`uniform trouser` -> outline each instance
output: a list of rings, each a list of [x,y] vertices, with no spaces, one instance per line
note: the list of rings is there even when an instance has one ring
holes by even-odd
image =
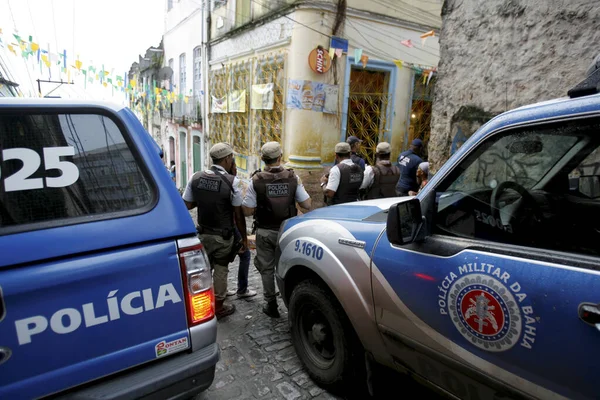
[[[209,257],[213,271],[213,278],[215,297],[216,300],[223,300],[226,298],[227,290],[228,266],[228,262],[221,260],[228,257],[231,252],[233,244],[233,236],[226,241],[221,235],[202,234],[199,236]]]
[[[249,249],[246,249],[242,254],[238,254],[239,260],[238,272],[237,291],[238,294],[241,294],[245,293],[248,287],[248,280],[249,268],[251,257],[251,253]],[[237,227],[234,227],[234,237],[236,241],[241,240],[241,235]]]
[[[276,258],[276,251],[278,231],[259,228],[256,233],[256,256],[254,261],[257,269],[261,275],[263,287],[263,293],[265,301],[269,302],[276,299],[275,277],[274,276],[275,271],[278,261]]]

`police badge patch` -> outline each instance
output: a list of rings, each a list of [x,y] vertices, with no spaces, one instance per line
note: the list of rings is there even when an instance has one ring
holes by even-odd
[[[266,184],[267,196],[268,197],[270,198],[285,197],[289,196],[289,184],[287,183],[272,183],[270,184]]]
[[[363,178],[361,173],[350,173],[349,182],[350,184],[355,183],[362,182]]]
[[[197,186],[198,189],[203,190],[214,192],[220,192],[220,186],[222,181],[218,179],[210,179],[202,177],[198,179]]]

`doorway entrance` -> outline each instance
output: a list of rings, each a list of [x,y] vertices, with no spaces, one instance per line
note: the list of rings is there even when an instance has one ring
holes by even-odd
[[[201,145],[200,136],[194,135],[193,138],[193,172],[195,172],[200,171],[202,167],[201,152]]]
[[[408,139],[407,144],[411,143],[416,138],[423,140],[423,147],[421,156],[424,160],[428,160],[428,143],[430,135],[431,127],[432,104],[433,100],[435,85],[437,79],[435,73],[428,81],[427,75],[419,74],[415,74],[412,95],[412,99],[410,121],[408,132]]]
[[[180,135],[180,166],[180,187],[185,187],[187,184],[187,133],[181,130]]]
[[[391,96],[389,91],[390,77],[390,71],[377,71],[352,67],[350,75],[346,137],[355,136],[363,141],[360,155],[372,166],[375,162],[375,154],[377,143],[384,138],[389,117],[388,113]]]

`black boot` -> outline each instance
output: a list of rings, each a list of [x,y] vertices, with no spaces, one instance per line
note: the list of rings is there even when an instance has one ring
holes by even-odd
[[[217,319],[220,319],[234,313],[236,309],[235,305],[231,304],[224,304],[224,300],[216,300],[216,307],[215,312]]]
[[[278,307],[277,300],[273,300],[268,302],[268,303],[264,305],[262,311],[267,315],[272,318],[280,318],[280,314],[278,310]]]

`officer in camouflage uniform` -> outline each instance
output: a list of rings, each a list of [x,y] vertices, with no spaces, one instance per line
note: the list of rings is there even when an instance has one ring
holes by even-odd
[[[390,160],[391,148],[390,144],[386,142],[382,142],[377,145],[376,152],[377,160],[374,166],[367,166],[365,170],[363,181],[360,189],[366,191],[365,199],[376,199],[396,196],[396,186],[400,176],[400,171],[398,167],[392,164]]]
[[[255,265],[262,278],[264,298],[266,302],[262,312],[273,318],[280,318],[277,304],[274,274],[278,261],[276,254],[278,231],[283,221],[297,215],[296,202],[304,211],[311,208],[311,199],[303,186],[299,177],[294,174],[293,170],[284,168],[280,165],[282,153],[279,143],[275,142],[268,142],[261,148],[261,157],[266,166],[265,171],[258,171],[253,174],[251,183],[248,187],[243,203],[243,209],[246,216],[255,215],[256,229],[256,250]]]
[[[233,151],[230,145],[223,143],[217,143],[209,150],[213,165],[210,170],[195,173],[189,182],[183,195],[183,199],[188,209],[198,207],[198,230],[199,236],[208,254],[213,270],[213,276],[216,306],[216,315],[218,319],[231,314],[235,311],[235,306],[224,303],[227,293],[228,266],[234,240],[234,215],[236,224],[242,237],[243,249],[247,248],[246,221],[241,207],[243,199],[241,181],[230,173],[234,164]]]
[[[327,198],[327,204],[332,205],[345,203],[359,200],[359,189],[363,180],[364,174],[360,166],[353,162],[351,158],[351,148],[348,143],[342,142],[335,145],[335,151],[337,164],[332,167],[329,173],[329,177],[325,177],[321,178],[321,185],[324,189],[324,193]]]

